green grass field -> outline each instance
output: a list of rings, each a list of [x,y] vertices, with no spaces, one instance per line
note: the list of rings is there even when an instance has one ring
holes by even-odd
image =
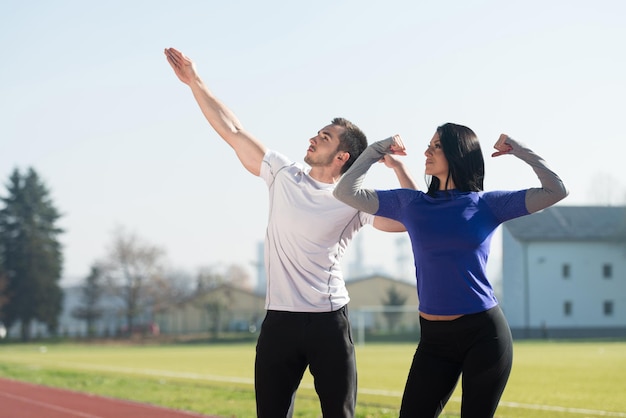
[[[150,403],[225,417],[255,417],[253,383],[254,343],[238,344],[129,346],[125,345],[38,345],[0,344],[0,376],[108,396]],[[516,342],[513,371],[497,413],[496,417],[551,418],[626,417],[626,342]],[[396,417],[408,369],[416,344],[368,344],[357,348],[359,387],[357,417]],[[317,417],[321,416],[311,377],[307,372],[298,393],[295,417]],[[460,391],[457,390],[445,410],[444,417],[459,417]]]

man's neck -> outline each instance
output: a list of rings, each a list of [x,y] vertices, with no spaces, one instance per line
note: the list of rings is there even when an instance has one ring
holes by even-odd
[[[335,170],[331,170],[330,168],[326,167],[312,167],[309,172],[309,176],[315,180],[323,183],[332,184],[336,183],[339,179],[341,177],[341,173]]]

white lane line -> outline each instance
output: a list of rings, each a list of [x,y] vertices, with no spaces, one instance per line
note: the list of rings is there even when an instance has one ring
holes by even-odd
[[[73,416],[85,418],[102,418],[102,416],[89,414],[78,411],[57,406],[53,404],[37,401],[17,395],[0,392],[0,396],[23,402],[29,404],[38,406],[57,411],[65,414],[69,414]]]
[[[577,414],[591,415],[613,417],[626,417],[626,412],[617,412],[597,410],[577,408],[555,406],[543,405],[529,404],[514,402],[509,402],[501,401],[500,405],[513,408],[527,409],[538,410],[562,412]]]
[[[137,369],[125,367],[105,366],[99,366],[87,364],[68,362],[55,363],[61,366],[90,370],[111,371],[132,374],[148,375],[158,377],[183,378],[198,380],[248,384],[253,385],[255,379],[242,377],[222,376],[183,372],[178,372],[150,369]],[[517,402],[501,401],[499,405],[511,408],[564,412],[576,414],[626,418],[626,412],[607,411],[546,405],[521,403]],[[401,397],[403,393],[396,391],[391,391],[375,389],[359,388],[358,393],[362,394],[395,397]],[[301,387],[309,389],[314,389],[313,384],[302,383]],[[460,403],[461,399],[457,398],[452,400]]]

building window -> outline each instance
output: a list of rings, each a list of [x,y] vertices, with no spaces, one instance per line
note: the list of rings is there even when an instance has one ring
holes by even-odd
[[[612,316],[613,314],[613,301],[604,301],[603,307],[604,315],[607,316]]]
[[[570,301],[565,301],[563,305],[563,311],[565,316],[571,316],[572,314],[572,302]]]
[[[603,267],[603,277],[606,278],[611,278],[612,276],[612,265],[610,264],[604,264]]]
[[[570,265],[568,264],[563,264],[562,267],[562,277],[565,278],[569,278],[570,276]]]

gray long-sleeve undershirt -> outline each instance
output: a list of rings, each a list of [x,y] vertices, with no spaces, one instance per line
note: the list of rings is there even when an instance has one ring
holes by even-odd
[[[369,168],[386,154],[390,152],[390,147],[393,142],[393,137],[373,143],[363,152],[351,167],[342,177],[334,189],[334,196],[341,201],[363,212],[374,214],[378,211],[379,203],[376,191],[362,188],[362,184]],[[558,175],[551,170],[543,159],[521,143],[509,138],[508,142],[512,147],[511,153],[531,166],[535,172],[541,184],[542,188],[528,188],[525,199],[526,208],[530,214],[546,208],[563,199],[569,193]]]

